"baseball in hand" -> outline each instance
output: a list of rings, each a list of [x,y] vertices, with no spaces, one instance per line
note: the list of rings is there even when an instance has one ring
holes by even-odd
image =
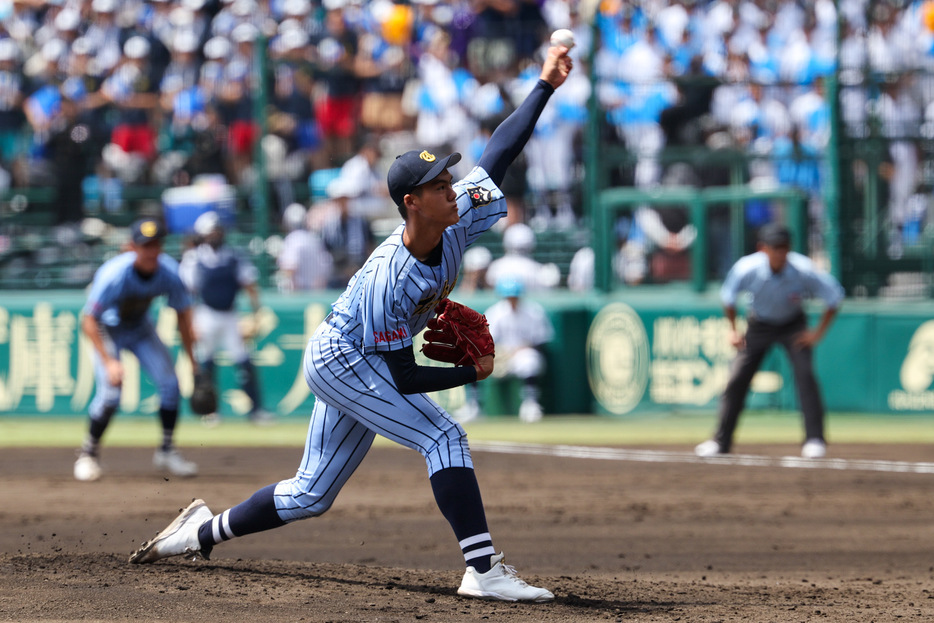
[[[553,46],[564,46],[570,50],[575,45],[574,36],[571,30],[567,29],[558,29],[551,34],[550,44]]]

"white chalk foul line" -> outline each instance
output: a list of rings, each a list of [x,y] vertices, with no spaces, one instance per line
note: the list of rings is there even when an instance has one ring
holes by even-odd
[[[602,447],[533,444],[487,441],[470,443],[471,448],[482,451],[509,454],[524,454],[573,458],[627,461],[752,466],[817,469],[930,474],[934,473],[934,463],[922,462],[846,459],[835,458],[809,459],[791,456],[773,457],[756,455],[730,454],[711,457],[697,457],[694,453]]]

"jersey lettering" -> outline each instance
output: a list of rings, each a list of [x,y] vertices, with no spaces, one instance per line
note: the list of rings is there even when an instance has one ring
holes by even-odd
[[[442,288],[440,295],[436,297],[430,294],[424,297],[417,305],[413,313],[416,315],[424,314],[431,310],[443,299],[448,297],[455,287],[457,282],[457,278],[452,282],[445,281],[445,284]]]
[[[390,332],[380,332],[374,331],[374,342],[377,343],[385,342],[387,343],[401,340],[408,337],[408,331],[404,326],[398,329]]]

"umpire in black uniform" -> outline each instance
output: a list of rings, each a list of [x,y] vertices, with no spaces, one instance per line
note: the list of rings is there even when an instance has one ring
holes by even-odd
[[[823,422],[824,411],[819,388],[813,369],[813,347],[821,340],[836,314],[844,295],[843,288],[832,276],[818,269],[807,256],[790,251],[790,232],[779,224],[768,224],[759,231],[758,251],[739,259],[729,271],[721,289],[721,300],[731,327],[730,339],[738,354],[731,368],[731,374],[720,401],[718,430],[713,438],[698,445],[694,450],[699,457],[730,453],[733,435],[753,377],[773,343],[781,343],[788,355],[793,368],[796,388],[804,419],[805,441],[802,447],[802,456],[806,458],[822,458],[826,453]],[[817,328],[809,329],[803,307],[804,300],[813,297],[821,298],[826,306]],[[744,336],[736,328],[736,302],[741,292],[750,294],[747,315],[747,329]]]

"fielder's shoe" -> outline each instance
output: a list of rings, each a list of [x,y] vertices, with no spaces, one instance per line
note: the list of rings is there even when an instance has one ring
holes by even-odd
[[[183,458],[177,449],[173,448],[169,450],[157,450],[154,455],[153,460],[153,466],[158,470],[167,471],[172,475],[182,477],[192,477],[197,475],[198,471],[198,465]]]
[[[545,602],[554,600],[554,595],[547,589],[531,586],[519,578],[514,567],[504,564],[504,553],[491,556],[492,567],[488,572],[481,574],[472,567],[467,567],[462,583],[457,592],[459,595],[493,600]]]
[[[98,458],[88,453],[82,452],[79,456],[74,465],[73,473],[76,480],[86,482],[96,481],[100,479],[102,471]]]
[[[711,457],[727,453],[723,452],[718,442],[714,440],[707,440],[697,445],[694,450],[695,454],[700,457]]]
[[[198,539],[198,529],[203,523],[212,519],[213,515],[202,499],[195,499],[163,530],[152,539],[146,542],[129,557],[129,562],[137,564],[144,563],[150,563],[164,558],[181,555],[195,559],[199,557],[208,560],[212,548],[202,548]]]
[[[276,419],[274,415],[268,411],[261,409],[249,413],[248,419],[251,424],[258,426],[270,426],[276,424]]]
[[[467,402],[453,413],[454,419],[461,424],[476,420],[480,415],[480,409],[479,404],[476,400],[467,401]]]
[[[220,416],[216,413],[211,413],[200,417],[200,420],[203,426],[207,428],[214,428],[218,426],[221,422]]]
[[[824,458],[826,455],[826,445],[824,441],[815,438],[813,439],[809,439],[802,445],[801,455],[803,458],[810,459]]]
[[[540,421],[543,416],[543,411],[538,402],[533,399],[524,399],[520,405],[519,410],[519,420],[526,423],[534,423]]]

